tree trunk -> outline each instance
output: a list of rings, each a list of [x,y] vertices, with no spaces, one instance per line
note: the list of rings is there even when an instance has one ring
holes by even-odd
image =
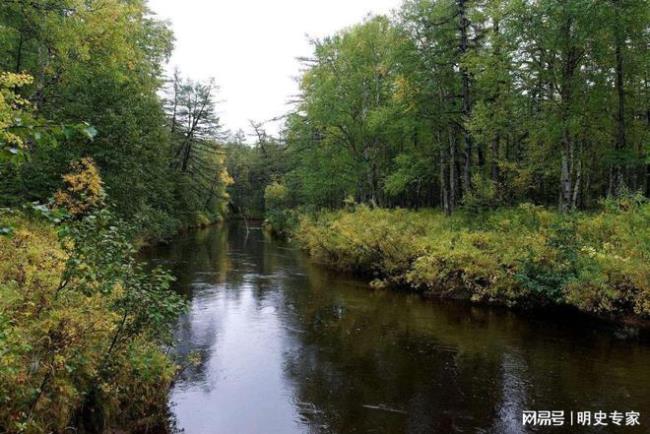
[[[499,180],[499,167],[498,162],[499,158],[500,136],[498,132],[493,139],[491,145],[491,151],[492,155],[491,162],[491,178],[494,183],[497,183]]]
[[[15,73],[19,73],[21,72],[22,64],[22,56],[24,40],[23,32],[21,30],[20,34],[18,48],[17,46],[16,58]]]
[[[571,26],[572,28],[572,19],[568,18],[562,27],[562,37],[564,38],[562,74],[560,94],[561,98],[561,105],[560,120],[562,124],[561,152],[560,195],[560,211],[564,213],[570,210],[573,202],[572,198],[573,188],[573,172],[575,167],[574,160],[575,153],[573,137],[569,127],[570,121],[570,105],[572,104],[574,75],[579,62],[579,54],[572,42]]]
[[[578,202],[582,176],[582,164],[579,160],[577,164],[576,175],[575,184],[574,184],[572,200],[571,207],[574,211],[578,206]]]
[[[186,172],[188,166],[189,160],[189,158],[191,154],[191,142],[192,141],[188,140],[185,145],[181,165],[181,172]]]
[[[458,196],[457,192],[456,173],[456,147],[453,129],[450,127],[448,132],[449,134],[449,215],[454,211]]]
[[[448,180],[447,175],[447,160],[446,156],[447,152],[446,146],[443,146],[440,133],[438,133],[438,142],[440,146],[439,155],[440,160],[439,163],[440,196],[440,202],[446,215],[450,215],[451,212],[450,208],[449,199]]]
[[[618,100],[617,115],[617,127],[615,147],[615,157],[616,159],[613,170],[613,193],[618,194],[624,189],[625,181],[624,179],[623,166],[621,159],[626,146],[625,115],[624,69],[623,64],[623,59],[622,46],[624,42],[621,34],[620,19],[616,19],[617,24],[615,30],[616,36],[615,47],[616,69],[616,78],[615,83]],[[620,18],[620,5],[618,0],[614,2],[617,10],[617,18]]]
[[[569,211],[571,202],[572,184],[569,163],[569,151],[567,143],[563,143],[562,147],[561,164],[561,185],[560,206],[560,210],[563,214]]]
[[[472,150],[472,139],[470,133],[465,127],[464,123],[468,120],[471,110],[469,74],[466,67],[463,65],[462,60],[468,49],[468,31],[469,22],[466,15],[466,0],[458,0],[458,10],[460,21],[460,44],[459,48],[460,56],[461,90],[461,108],[462,118],[461,122],[462,128],[464,162],[462,179],[463,183],[463,194],[469,192],[471,188],[471,172]]]
[[[500,148],[500,128],[495,132],[490,148],[491,152],[491,166],[490,170],[491,174],[491,180],[496,184],[499,180],[499,165],[498,167]],[[500,44],[498,43],[500,24],[499,19],[494,19],[493,30],[495,40],[494,47],[494,56],[497,60],[501,58],[501,53]],[[494,100],[499,102],[501,101],[502,85],[502,82],[500,78],[496,85],[494,96]]]

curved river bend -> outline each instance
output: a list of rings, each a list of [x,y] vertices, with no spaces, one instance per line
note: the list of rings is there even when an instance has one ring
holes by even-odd
[[[178,429],[188,434],[395,433],[650,432],[650,346],[632,341],[623,341],[590,325],[561,323],[551,318],[526,318],[508,312],[456,303],[428,303],[413,295],[369,290],[366,283],[314,266],[300,251],[265,237],[258,228],[247,231],[234,226],[204,229],[178,238],[170,245],[157,247],[146,253],[149,261],[170,267],[178,279],[177,287],[191,299],[190,311],[180,319],[176,333],[178,355],[200,354],[200,362],[187,369],[171,391],[170,406]],[[600,411],[640,411],[642,426],[633,430],[622,426],[568,428],[570,411]],[[521,426],[523,410],[565,410],[566,426],[535,431]]]

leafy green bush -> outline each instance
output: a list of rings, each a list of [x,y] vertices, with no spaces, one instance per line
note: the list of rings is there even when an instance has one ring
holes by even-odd
[[[267,230],[275,235],[282,237],[287,236],[290,231],[296,224],[295,213],[289,209],[290,204],[289,189],[284,185],[277,181],[273,181],[272,183],[266,186],[264,194],[265,206],[265,220],[264,225]]]
[[[475,174],[472,178],[472,190],[466,193],[463,199],[463,206],[466,211],[472,214],[477,214],[497,208],[499,204],[499,200],[496,183],[485,177],[479,174]]]
[[[162,353],[160,344],[169,336],[170,329],[185,303],[169,289],[170,276],[159,269],[148,273],[134,259],[134,250],[119,221],[103,208],[77,220],[70,220],[55,228],[48,219],[13,212],[0,215],[0,226],[13,228],[12,233],[0,238],[0,432],[62,432],[70,425],[102,430],[118,424],[128,430],[136,420],[164,413],[167,390],[177,367]]]
[[[628,204],[604,207],[600,213],[565,216],[527,203],[515,208],[481,212],[480,219],[472,212],[458,213],[448,219],[439,212],[425,210],[417,211],[374,209],[361,206],[350,212],[338,211],[302,217],[295,233],[296,239],[314,258],[339,269],[375,274],[374,287],[403,286],[433,295],[462,298],[510,305],[519,304],[566,304],[597,315],[650,317],[650,215],[650,204],[635,201],[633,206]]]

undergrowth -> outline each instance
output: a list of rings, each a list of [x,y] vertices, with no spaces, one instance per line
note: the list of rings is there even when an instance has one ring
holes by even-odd
[[[374,209],[359,205],[355,209],[320,213],[302,217],[293,236],[314,258],[335,268],[375,275],[372,287],[405,287],[430,295],[454,297],[510,305],[542,305],[557,304],[574,306],[582,311],[602,316],[650,318],[650,205],[642,200],[626,200],[605,202],[599,212],[564,215],[530,204],[480,213],[460,212],[449,218],[434,210]]]

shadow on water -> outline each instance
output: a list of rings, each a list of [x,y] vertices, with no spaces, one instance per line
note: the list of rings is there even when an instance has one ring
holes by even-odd
[[[226,433],[513,433],[526,432],[521,424],[522,410],[564,410],[568,417],[570,411],[640,411],[642,425],[650,413],[650,348],[644,344],[619,340],[588,325],[575,325],[548,319],[529,319],[509,312],[451,302],[428,303],[413,295],[369,290],[364,282],[314,266],[300,252],[287,245],[267,239],[258,228],[246,235],[244,228],[232,227],[200,230],[147,252],[150,261],[170,267],[177,278],[177,290],[191,298],[191,309],[178,322],[175,350],[181,359],[193,353],[200,354],[200,362],[187,368],[171,392],[170,406],[178,428],[189,434]],[[537,432],[611,432],[593,427],[570,430],[568,425]],[[647,432],[643,426],[635,430],[628,427],[612,428],[613,432]]]

